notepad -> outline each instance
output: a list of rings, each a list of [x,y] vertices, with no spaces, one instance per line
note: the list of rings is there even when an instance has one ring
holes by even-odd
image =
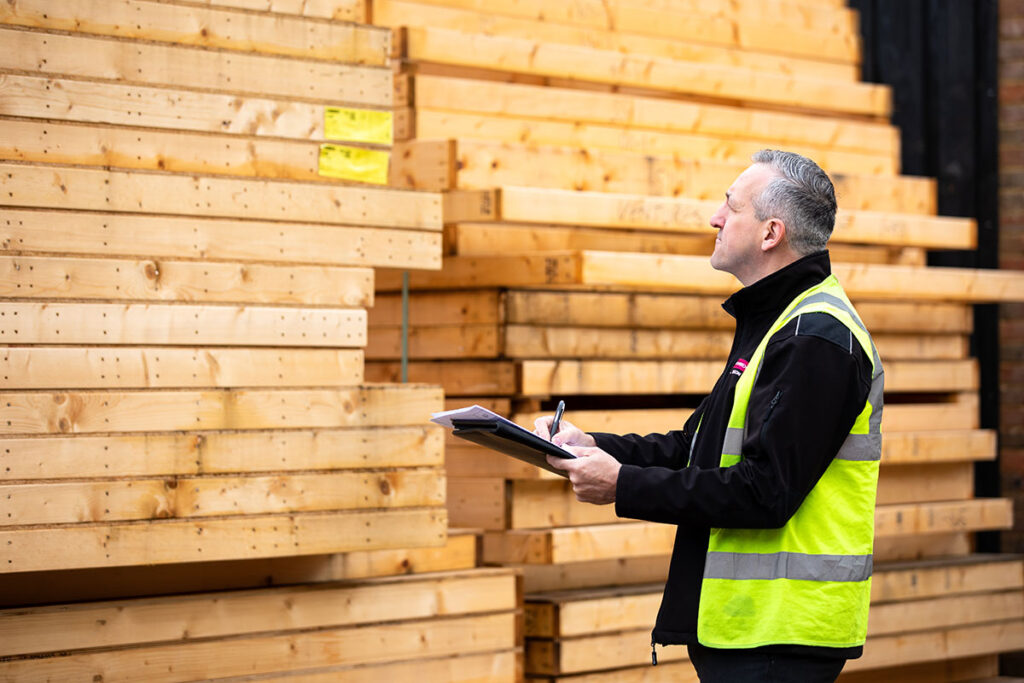
[[[567,476],[565,472],[549,465],[546,459],[546,455],[569,459],[576,458],[571,453],[507,419],[479,405],[474,405],[470,407],[436,413],[432,415],[431,421],[453,429],[453,435],[523,461],[562,476]]]

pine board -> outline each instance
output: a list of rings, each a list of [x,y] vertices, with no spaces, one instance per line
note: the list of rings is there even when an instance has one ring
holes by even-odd
[[[199,432],[110,435],[76,435],[27,438],[7,438],[0,440],[3,457],[0,482],[119,477],[177,477],[236,473],[287,472],[310,470],[328,471],[367,468],[440,466],[443,462],[443,432],[438,427],[411,425],[403,427],[225,432]]]
[[[148,215],[41,209],[5,209],[3,222],[0,226],[0,253],[14,255],[38,253],[206,260],[390,267],[440,269],[442,236],[425,217],[421,229],[403,229],[191,216]],[[236,214],[250,215],[249,207],[235,209]]]
[[[193,89],[261,97],[292,98],[335,105],[341,103],[389,108],[393,102],[393,77],[390,68],[353,65],[201,48],[70,34],[46,33],[0,27],[0,43],[9,46],[0,57],[0,68],[42,75],[112,81],[116,83]]]
[[[141,0],[107,0],[101,5],[85,0],[65,0],[56,6],[44,0],[18,0],[0,8],[0,24],[37,29],[67,31],[131,39],[231,50],[247,53],[268,54],[364,65],[387,66],[390,49],[390,32],[374,27],[313,21],[296,16],[271,16],[210,7],[204,8]]]

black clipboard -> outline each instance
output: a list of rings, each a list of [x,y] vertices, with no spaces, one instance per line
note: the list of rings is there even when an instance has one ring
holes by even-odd
[[[499,420],[461,419],[452,419],[453,435],[466,440],[513,457],[566,478],[566,473],[549,465],[545,456],[550,455],[571,460],[577,457],[562,448],[516,425]]]

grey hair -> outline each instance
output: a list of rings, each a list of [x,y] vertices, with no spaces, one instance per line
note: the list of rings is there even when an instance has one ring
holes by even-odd
[[[751,200],[757,221],[763,221],[774,217],[783,220],[792,249],[802,256],[824,250],[834,228],[837,206],[833,184],[826,173],[811,159],[794,153],[776,150],[764,149],[753,155],[752,161],[768,166],[779,175],[767,183],[758,197]]]

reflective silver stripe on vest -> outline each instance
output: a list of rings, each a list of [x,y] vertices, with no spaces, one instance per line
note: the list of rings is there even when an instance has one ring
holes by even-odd
[[[866,434],[849,434],[835,457],[839,460],[871,462],[881,460],[881,448],[882,434],[878,432]]]
[[[871,577],[873,569],[873,555],[845,555],[809,554],[782,552],[768,554],[724,552],[713,551],[708,553],[704,574],[704,579],[759,580],[785,579],[814,581],[855,582],[864,581]]]
[[[726,431],[725,437],[723,442],[722,453],[732,455],[740,455],[742,452],[742,447],[745,429],[741,428],[736,428],[728,427]]]

